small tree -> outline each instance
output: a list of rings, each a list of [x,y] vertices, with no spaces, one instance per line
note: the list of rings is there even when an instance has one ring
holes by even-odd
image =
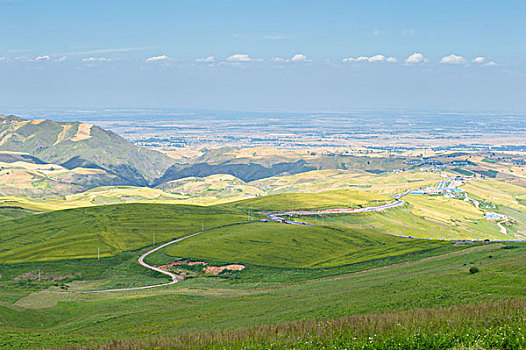
[[[471,274],[475,274],[479,272],[479,269],[476,267],[474,266],[470,268],[469,271]]]

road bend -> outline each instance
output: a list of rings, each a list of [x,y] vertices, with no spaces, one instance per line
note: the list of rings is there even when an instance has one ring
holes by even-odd
[[[170,245],[195,236],[207,231],[200,231],[168,242],[154,248],[146,252],[139,257],[138,262],[140,265],[146,268],[163,274],[171,278],[171,281],[166,283],[135,287],[110,289],[106,289],[86,291],[49,291],[55,293],[93,293],[116,292],[120,292],[150,289],[160,287],[172,285],[182,280],[179,276],[173,273],[154,266],[150,265],[144,261],[146,257],[153,253]],[[402,205],[406,203],[399,198],[410,193],[409,191],[403,193],[399,193],[392,196],[395,201],[393,202],[371,207],[350,209],[332,209],[313,211],[292,211],[283,213],[274,213],[266,214],[268,217],[285,221],[291,224],[315,226],[281,218],[280,216],[289,215],[311,215],[349,213],[355,213],[376,211],[380,211]],[[243,224],[245,223],[238,223],[236,224],[221,226],[222,227]]]

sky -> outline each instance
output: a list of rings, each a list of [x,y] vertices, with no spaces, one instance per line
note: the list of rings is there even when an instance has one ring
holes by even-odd
[[[0,105],[4,114],[11,107],[89,107],[186,108],[291,112],[322,111],[340,111],[357,108],[433,108],[445,110],[515,111],[526,112],[526,1],[443,0],[397,1],[389,0],[347,1],[274,0],[258,1],[245,0],[133,1],[97,0],[51,1],[0,0]]]

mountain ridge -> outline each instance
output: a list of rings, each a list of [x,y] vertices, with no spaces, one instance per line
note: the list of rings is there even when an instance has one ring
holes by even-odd
[[[60,165],[70,170],[79,167],[100,169],[118,177],[124,185],[130,185],[149,186],[158,178],[163,176],[165,172],[175,161],[162,153],[134,145],[119,135],[94,125],[80,122],[58,122],[47,119],[26,119],[13,115],[0,115],[0,151],[24,153],[45,162]]]

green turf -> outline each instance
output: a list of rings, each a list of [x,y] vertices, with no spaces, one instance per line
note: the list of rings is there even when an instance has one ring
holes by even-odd
[[[519,243],[508,244],[468,243],[402,238],[397,236],[463,238],[477,233],[479,237],[495,236],[495,224],[479,219],[481,212],[465,202],[435,197],[408,197],[408,205],[376,213],[301,217],[297,219],[318,225],[314,227],[271,223],[247,222],[246,210],[263,211],[349,207],[349,197],[364,205],[376,204],[376,195],[355,191],[335,191],[318,194],[296,194],[269,196],[209,207],[174,205],[134,204],[81,208],[34,215],[3,222],[0,235],[0,348],[33,348],[70,345],[77,349],[82,344],[106,342],[115,339],[135,340],[184,332],[236,329],[275,323],[338,318],[356,314],[406,310],[515,298],[526,295],[526,245]],[[167,277],[147,270],[136,264],[137,257],[149,248],[154,231],[157,243],[201,230],[201,219],[205,224],[205,232],[149,256],[148,262],[159,264],[181,258],[206,261],[214,264],[243,263],[246,270],[205,277],[191,278],[169,287],[128,292],[85,294],[60,294],[51,292],[67,289],[73,291],[137,286],[168,281]],[[521,223],[526,219],[520,205],[504,206],[507,196],[497,198],[504,211]],[[94,260],[99,244],[103,259]],[[42,275],[41,282],[34,278],[39,268]],[[470,267],[477,267],[480,273],[470,274]],[[511,234],[522,228],[510,225]]]
[[[0,206],[0,221],[17,219],[20,218],[38,213],[38,212],[33,210],[24,208],[17,206]]]
[[[515,249],[505,249],[499,244],[471,244],[461,251],[454,251],[438,257],[430,257],[419,260],[333,277],[280,285],[233,283],[216,278],[191,279],[174,286],[155,291],[120,293],[108,296],[88,295],[73,298],[63,295],[53,295],[59,303],[51,307],[33,310],[0,306],[3,327],[0,334],[10,334],[5,344],[10,347],[29,347],[28,340],[39,346],[53,345],[57,342],[70,343],[75,342],[76,334],[82,334],[82,342],[100,342],[109,338],[147,337],[193,330],[233,329],[267,323],[320,319],[330,319],[358,313],[404,310],[422,307],[442,306],[515,297],[526,293],[526,272],[524,262],[526,255],[526,246],[517,244]],[[481,271],[473,275],[468,271],[471,266],[477,266]],[[65,338],[63,334],[71,334],[71,338]]]
[[[110,256],[118,254],[123,251],[139,249],[153,243],[154,233],[156,242],[161,242],[199,231],[203,223],[205,229],[246,220],[246,217],[231,209],[202,207],[185,205],[140,204],[125,204],[71,209],[35,215],[4,222],[0,229],[0,261],[7,262],[43,261],[77,258],[90,258],[97,257],[97,250],[99,246],[101,256]]]
[[[317,193],[287,193],[271,195],[243,200],[222,205],[225,207],[265,211],[279,211],[302,210],[324,209],[360,207],[371,206],[377,205],[377,200],[381,204],[391,200],[388,196],[361,191],[351,190],[337,190]]]
[[[247,225],[228,227],[212,230],[198,237],[170,246],[159,252],[175,258],[185,258],[223,263],[243,263],[261,266],[289,268],[322,268],[339,266],[400,255],[436,248],[444,244],[437,242],[425,242],[398,238],[387,235],[379,235],[373,236],[355,229],[344,230],[330,227],[315,227],[299,225],[282,224],[270,222],[262,223],[257,222]]]

